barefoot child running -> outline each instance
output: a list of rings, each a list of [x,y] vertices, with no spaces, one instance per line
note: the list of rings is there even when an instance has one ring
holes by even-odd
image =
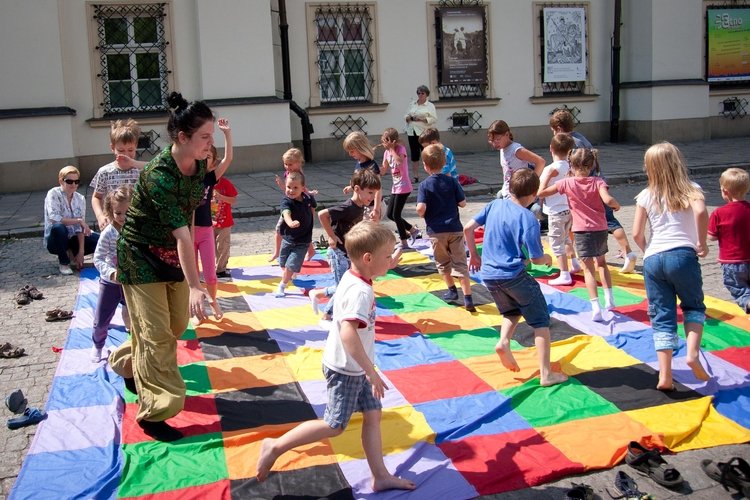
[[[91,362],[98,363],[102,358],[102,352],[107,336],[110,323],[116,311],[118,305],[122,305],[122,318],[126,328],[130,330],[130,319],[122,287],[117,278],[117,240],[121,229],[125,221],[132,194],[132,186],[123,185],[112,191],[104,198],[103,212],[107,219],[105,229],[101,232],[94,255],[94,264],[100,275],[100,285],[96,309],[94,315],[92,339],[94,344],[91,353]]]
[[[464,227],[464,233],[470,254],[470,266],[473,271],[479,270],[484,284],[492,296],[499,311],[503,316],[500,339],[495,349],[504,367],[514,372],[521,371],[511,351],[510,341],[522,316],[530,327],[534,329],[535,341],[540,367],[540,386],[550,386],[567,381],[567,375],[552,371],[550,364],[550,318],[546,301],[537,282],[526,270],[524,248],[533,263],[550,265],[552,259],[543,252],[539,224],[533,214],[525,208],[536,196],[539,180],[535,173],[528,169],[514,171],[509,181],[510,199],[497,199],[491,202]],[[477,252],[474,229],[485,226],[482,257]]]
[[[596,160],[597,150],[578,148],[570,152],[568,159],[573,176],[559,180],[553,185],[540,190],[538,194],[541,198],[557,193],[567,196],[572,218],[572,229],[574,233],[574,243],[578,257],[583,264],[585,281],[591,304],[593,321],[607,321],[612,318],[609,312],[615,306],[610,273],[605,261],[608,235],[603,203],[618,211],[621,205],[609,194],[607,183],[600,177],[588,177],[589,173]],[[599,268],[599,273],[604,293],[605,301],[604,312],[600,306],[597,289],[598,284],[595,275],[595,266]]]
[[[327,381],[328,401],[323,419],[306,421],[276,439],[271,438],[263,440],[257,465],[257,479],[260,483],[267,478],[276,460],[285,452],[306,444],[328,439],[343,433],[354,411],[363,411],[362,440],[365,455],[372,474],[372,488],[375,492],[390,489],[412,490],[417,486],[411,481],[393,476],[384,465],[380,424],[382,409],[380,400],[388,388],[376,370],[374,363],[374,331],[376,311],[372,280],[383,275],[394,266],[394,250],[395,238],[389,229],[370,221],[363,221],[353,227],[347,235],[345,246],[351,262],[351,269],[345,273],[337,289],[334,316],[323,353],[323,371]]]
[[[710,378],[699,361],[700,346],[705,318],[705,310],[701,269],[698,258],[708,255],[707,236],[708,217],[703,194],[699,186],[690,181],[681,152],[672,143],[662,142],[652,146],[645,152],[644,167],[649,184],[636,198],[636,208],[633,225],[633,239],[644,252],[643,272],[648,302],[648,311],[654,333],[654,342],[659,364],[658,390],[673,390],[672,363],[673,351],[678,348],[677,321],[677,297],[683,313],[687,348],[687,363],[698,380],[706,381]],[[646,242],[645,229],[647,220],[651,228],[651,240]]]

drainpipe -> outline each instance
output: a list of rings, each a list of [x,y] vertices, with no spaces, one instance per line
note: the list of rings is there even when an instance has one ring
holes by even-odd
[[[281,43],[282,74],[283,84],[283,99],[289,101],[290,110],[300,117],[303,137],[303,149],[305,161],[312,161],[311,144],[311,135],[314,131],[307,112],[294,101],[292,96],[291,85],[288,27],[286,12],[285,0],[278,0],[280,37]]]
[[[611,95],[610,141],[610,142],[615,143],[619,142],[620,99],[620,55],[621,47],[620,43],[621,25],[621,11],[622,9],[621,0],[615,0],[614,5],[614,23],[612,40]]]

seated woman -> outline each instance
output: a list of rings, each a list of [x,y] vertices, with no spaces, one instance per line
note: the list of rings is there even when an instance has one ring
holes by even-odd
[[[45,198],[44,213],[44,240],[45,246],[50,253],[58,256],[60,274],[69,275],[73,274],[71,267],[71,255],[75,265],[79,270],[83,264],[84,255],[93,254],[100,234],[91,231],[85,220],[86,203],[84,196],[77,192],[80,181],[80,172],[75,166],[66,166],[60,170],[58,175],[59,187],[55,187],[49,190]]]

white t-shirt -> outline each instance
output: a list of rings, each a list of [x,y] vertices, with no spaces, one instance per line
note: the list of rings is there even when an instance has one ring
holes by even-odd
[[[553,215],[570,209],[569,206],[567,196],[556,192],[554,194],[544,199],[543,212],[548,215],[553,214]],[[570,169],[568,160],[557,160],[544,168],[542,175],[543,176],[549,171],[555,168],[558,172],[557,176],[550,178],[548,184],[548,188],[567,176]]]
[[[651,237],[644,254],[644,259],[658,253],[680,247],[690,247],[697,251],[699,239],[697,227],[692,207],[676,212],[669,212],[666,208],[666,204],[657,202],[647,187],[636,196],[636,205],[646,210],[651,228]],[[658,205],[662,205],[662,212],[657,211]],[[693,183],[696,188],[701,189],[697,184]]]
[[[503,184],[501,190],[501,195],[505,198],[510,197],[509,182],[514,171],[524,168],[529,168],[528,162],[517,157],[516,154],[518,150],[523,148],[523,146],[516,142],[512,142],[509,146],[500,150],[500,158],[503,175]]]
[[[334,297],[333,321],[328,335],[323,353],[323,364],[328,368],[342,374],[354,376],[363,375],[365,372],[354,359],[350,357],[343,345],[340,335],[340,322],[348,320],[356,320],[359,324],[357,331],[368,358],[374,362],[374,351],[376,308],[374,294],[371,283],[356,275],[350,269],[344,275],[338,285]]]

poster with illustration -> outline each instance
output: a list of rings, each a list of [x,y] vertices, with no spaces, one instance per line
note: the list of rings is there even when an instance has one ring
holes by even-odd
[[[586,77],[585,10],[581,8],[544,8],[544,82],[584,81]]]

